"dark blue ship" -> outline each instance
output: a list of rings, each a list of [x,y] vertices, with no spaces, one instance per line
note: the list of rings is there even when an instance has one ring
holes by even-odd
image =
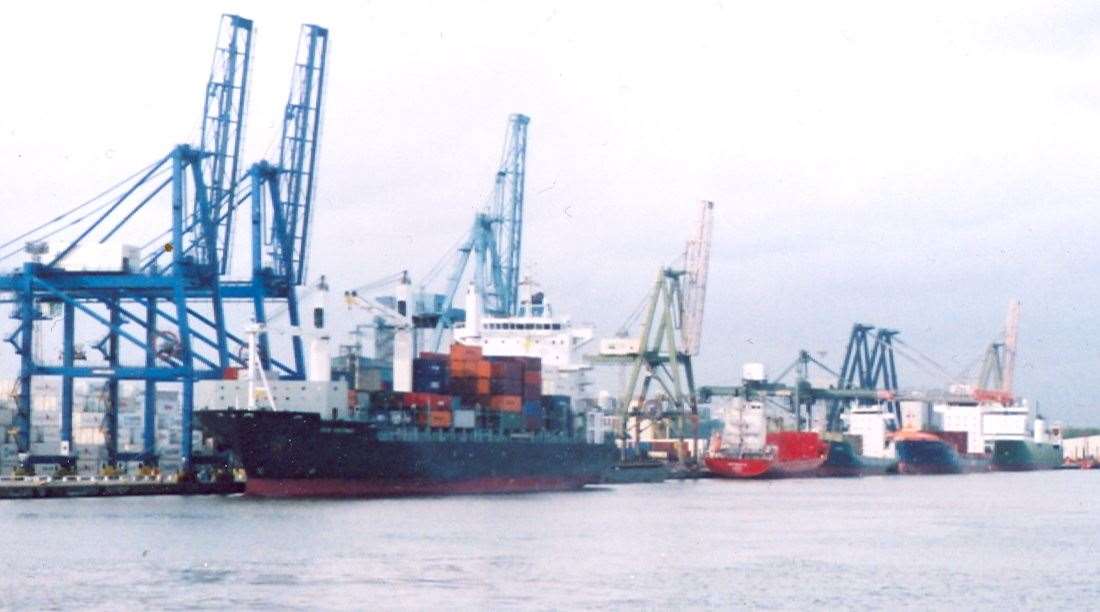
[[[620,454],[613,443],[590,444],[565,432],[540,432],[517,436],[484,429],[459,430],[394,427],[358,421],[322,420],[318,414],[303,412],[247,410],[209,410],[196,412],[195,418],[205,436],[212,438],[219,450],[231,450],[247,473],[246,494],[282,497],[306,496],[321,497],[350,496],[363,497],[551,491],[577,489],[596,482],[617,463]]]

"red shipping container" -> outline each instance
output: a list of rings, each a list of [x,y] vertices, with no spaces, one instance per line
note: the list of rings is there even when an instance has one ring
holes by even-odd
[[[517,395],[495,395],[491,397],[489,404],[490,409],[505,412],[513,412],[517,413],[522,411],[522,398]]]
[[[491,362],[491,366],[492,378],[496,379],[513,380],[522,380],[524,370],[520,362],[508,360],[509,361],[495,361]]]
[[[450,395],[446,395],[429,393],[406,393],[404,396],[404,407],[409,408],[416,408],[421,410],[434,409],[450,409],[452,398]]]
[[[542,381],[542,376],[541,371],[530,371],[528,370],[524,372],[523,380],[525,384],[537,384],[541,385]]]

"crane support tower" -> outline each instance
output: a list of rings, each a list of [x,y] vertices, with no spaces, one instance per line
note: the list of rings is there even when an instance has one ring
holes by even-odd
[[[898,379],[894,355],[893,340],[899,333],[897,330],[879,329],[873,334],[874,326],[856,323],[852,329],[836,385],[837,390],[862,390],[873,391],[881,387],[884,391],[896,393],[898,389]],[[842,427],[840,418],[846,403],[842,398],[830,399],[826,419],[827,431],[840,431]],[[900,403],[891,399],[888,403],[888,410],[901,422]],[[864,398],[857,400],[863,403],[875,403],[873,398]]]

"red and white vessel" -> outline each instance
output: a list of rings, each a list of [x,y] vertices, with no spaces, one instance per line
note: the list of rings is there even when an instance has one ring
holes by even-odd
[[[705,461],[707,469],[718,477],[742,478],[812,476],[828,457],[828,446],[817,432],[807,431],[768,431],[768,422],[763,403],[758,401],[739,401],[725,412],[725,429],[713,434]]]

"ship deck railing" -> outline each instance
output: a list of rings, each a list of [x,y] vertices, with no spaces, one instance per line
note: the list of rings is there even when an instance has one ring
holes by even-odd
[[[411,427],[380,430],[377,435],[379,440],[410,442],[432,441],[447,442],[527,442],[550,443],[575,443],[583,441],[583,438],[576,438],[566,433],[554,432],[529,432],[520,434],[476,429],[471,430],[455,429],[426,429]]]

